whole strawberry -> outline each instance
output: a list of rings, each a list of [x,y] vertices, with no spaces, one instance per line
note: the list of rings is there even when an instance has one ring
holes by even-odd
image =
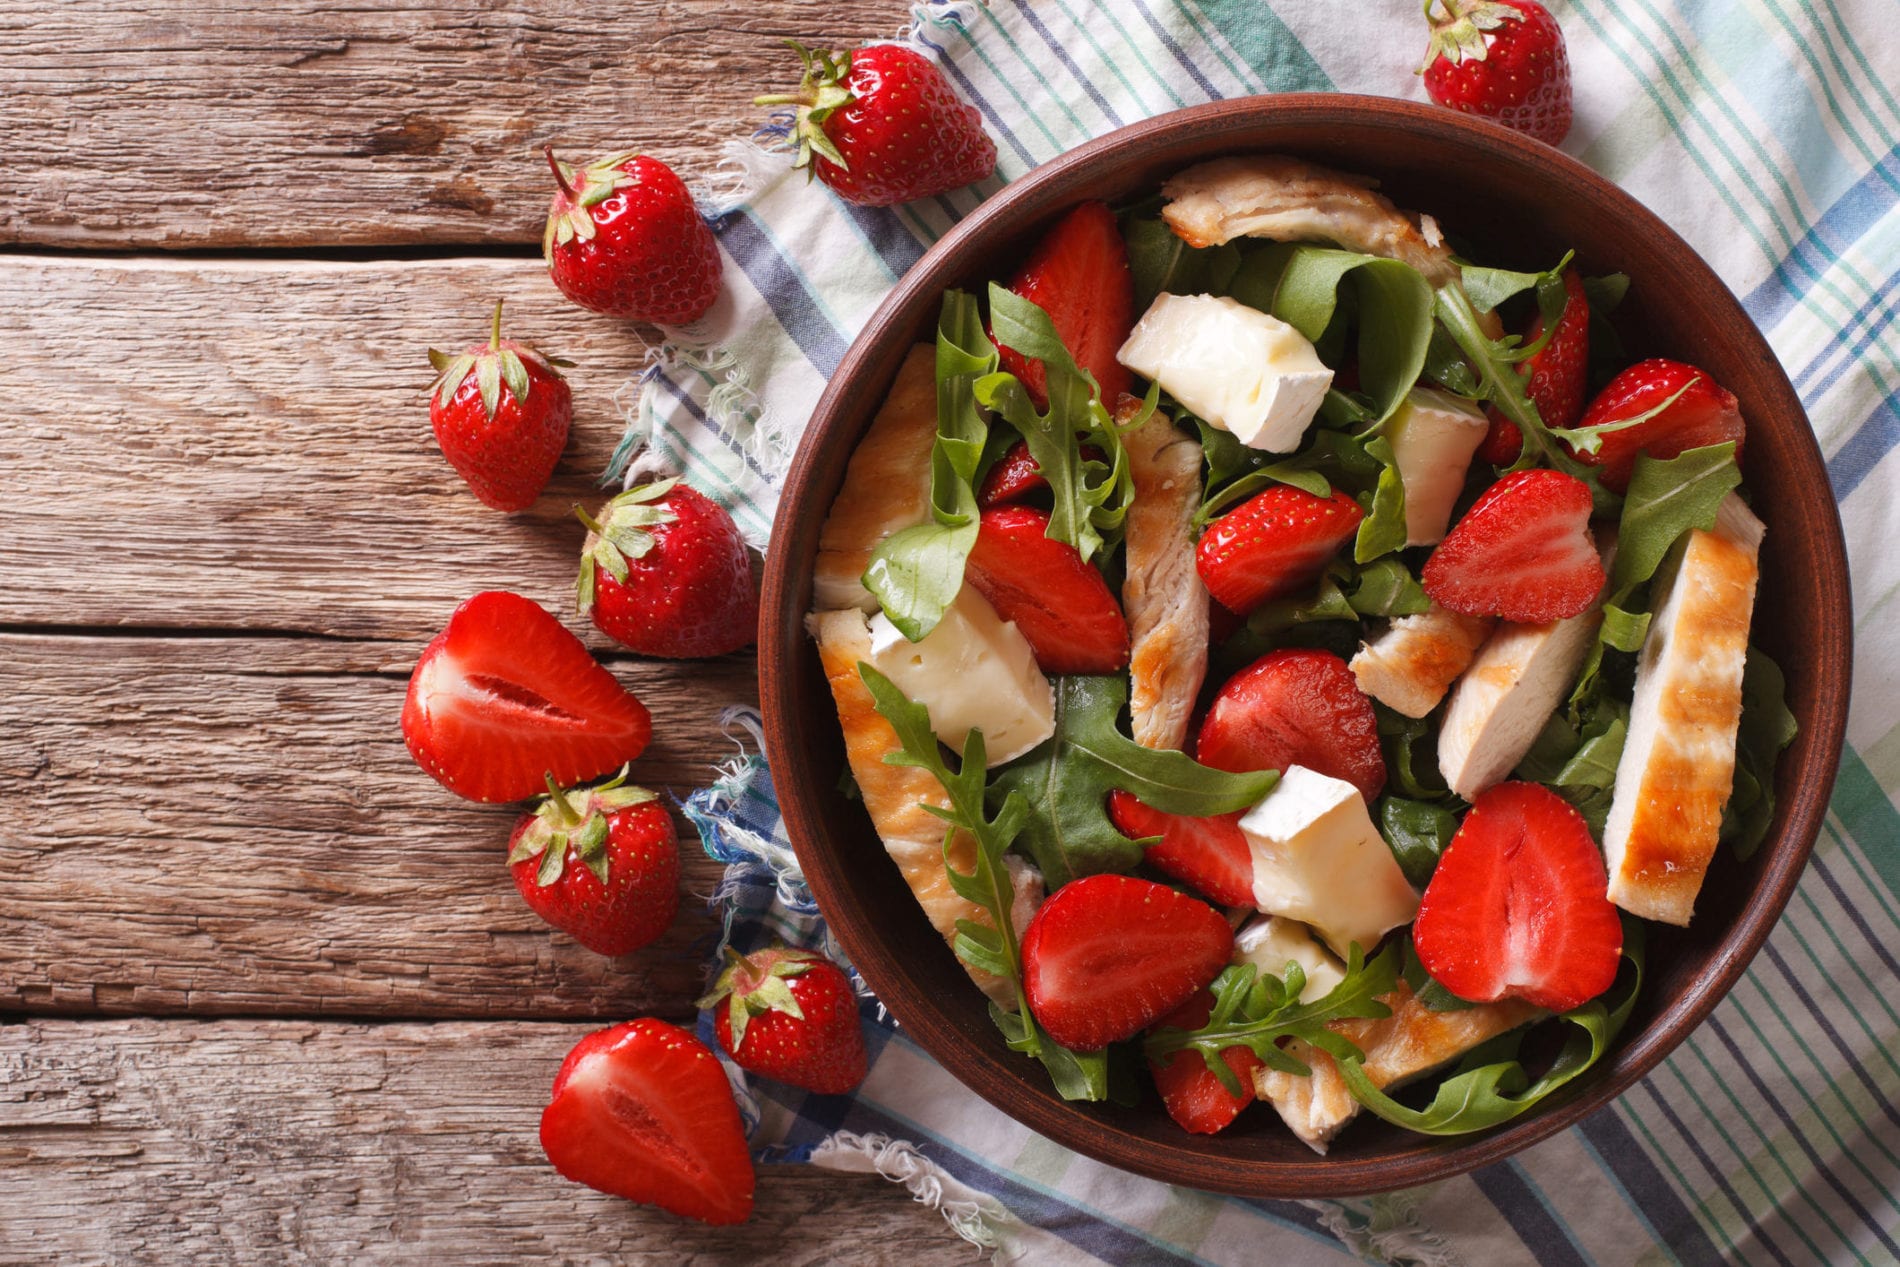
[[[612,957],[627,954],[654,941],[669,927],[678,908],[678,840],[670,817],[651,790],[623,785],[625,769],[615,779],[599,786],[562,791],[549,775],[549,794],[537,810],[521,818],[511,838],[508,861],[516,886],[534,913],[596,953]]]
[[[697,1004],[713,1011],[713,1027],[719,1043],[740,1066],[752,1072],[823,1094],[842,1094],[855,1088],[865,1077],[867,1061],[854,991],[842,970],[818,953],[778,946],[742,957],[728,947],[729,962],[712,991]]]
[[[431,386],[430,409],[434,435],[443,454],[482,504],[508,513],[525,509],[535,501],[550,476],[565,444],[572,415],[571,389],[557,370],[572,363],[547,357],[523,344],[501,338],[501,304],[498,300],[493,315],[489,342],[453,355],[431,348],[428,357],[439,375]]]
[[[552,201],[543,240],[544,253],[555,285],[574,303],[601,314],[662,324],[679,324],[695,320],[710,308],[718,294],[722,263],[712,232],[698,212],[684,183],[666,164],[648,156],[624,153],[578,168],[556,159],[551,147],[544,151],[559,187]]]
[[[759,611],[746,547],[729,513],[677,478],[640,486],[616,496],[604,507],[598,520],[577,508],[577,515],[590,531],[583,547],[577,590],[578,608],[604,633],[640,654],[678,659],[726,654],[754,641]]]
[[[805,65],[803,79],[796,93],[757,97],[756,104],[797,106],[794,136],[798,149],[796,166],[807,167],[849,203],[886,207],[937,195],[987,177],[994,169],[997,149],[983,129],[978,109],[963,101],[929,58],[898,44],[875,44],[850,52],[820,53],[788,40]]]
[[[1425,11],[1432,32],[1422,73],[1428,94],[1437,103],[1462,112],[1485,116],[1551,145],[1562,143],[1572,123],[1572,93],[1570,71],[1562,32],[1555,18],[1535,0],[1427,0]],[[1434,5],[1442,5],[1443,15],[1434,12]]]

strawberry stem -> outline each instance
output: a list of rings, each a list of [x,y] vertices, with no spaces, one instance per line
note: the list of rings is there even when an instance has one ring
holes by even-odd
[[[551,770],[544,775],[549,792],[549,804],[553,806],[556,815],[563,825],[570,828],[581,823],[582,819],[572,808],[558,784]]]
[[[606,529],[578,503],[574,508],[574,512],[578,520],[591,531],[599,536],[605,537]]]
[[[498,298],[493,314],[491,324],[491,337],[490,350],[499,350],[502,307],[504,302]]]
[[[557,159],[551,145],[544,146],[544,154],[562,193],[571,200],[574,196],[574,190],[564,173],[562,165]]]

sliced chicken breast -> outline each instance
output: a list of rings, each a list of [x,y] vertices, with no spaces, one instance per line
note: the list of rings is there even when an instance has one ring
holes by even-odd
[[[1723,809],[1731,791],[1742,702],[1742,680],[1765,525],[1732,493],[1721,504],[1713,531],[1690,530],[1673,574],[1659,579],[1658,602],[1639,657],[1629,730],[1619,763],[1603,841],[1609,874],[1608,896],[1615,904],[1643,918],[1687,926],[1718,839]]]
[[[1204,679],[1208,657],[1209,597],[1196,568],[1192,518],[1200,502],[1203,452],[1200,442],[1177,428],[1158,412],[1124,439],[1136,496],[1125,521],[1126,569],[1122,598],[1131,638],[1131,714],[1133,739],[1148,748],[1179,749],[1185,744],[1192,711]],[[1121,419],[1131,416],[1133,402],[1124,397]]]
[[[1408,717],[1425,717],[1444,697],[1453,682],[1464,672],[1496,623],[1492,617],[1468,616],[1433,604],[1428,611],[1395,619],[1378,637],[1363,643],[1349,664],[1362,691]]]
[[[877,545],[898,531],[924,522],[929,516],[931,456],[938,426],[934,347],[918,343],[910,351],[868,431],[852,453],[842,487],[823,526],[814,571],[814,610],[825,611],[853,607],[869,612],[877,610],[876,600],[860,581]]]
[[[1548,718],[1573,685],[1602,617],[1599,608],[1594,607],[1576,617],[1537,626],[1500,622],[1454,687],[1439,733],[1440,771],[1451,791],[1468,801],[1506,778],[1528,752]]]

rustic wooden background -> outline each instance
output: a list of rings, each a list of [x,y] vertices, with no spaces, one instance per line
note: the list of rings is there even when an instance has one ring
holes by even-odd
[[[354,7],[309,0],[11,0],[0,45],[0,403],[0,1262],[82,1262],[969,1261],[972,1251],[896,1186],[792,1167],[762,1171],[757,1215],[742,1229],[713,1230],[565,1184],[541,1157],[535,1127],[558,1061],[583,1032],[636,1014],[686,1019],[710,922],[691,898],[669,937],[643,953],[609,962],[548,931],[520,902],[500,860],[513,813],[458,801],[414,769],[396,726],[406,676],[423,643],[468,593],[507,586],[565,611],[580,532],[568,507],[587,496],[620,428],[615,398],[654,333],[578,311],[553,291],[537,255],[549,184],[537,147],[550,141],[580,157],[638,145],[695,179],[710,178],[718,142],[755,125],[751,95],[788,79],[780,35],[836,44],[891,34],[904,18],[903,0],[385,0]],[[508,328],[576,361],[574,439],[553,484],[532,513],[504,518],[477,505],[434,450],[424,399],[426,347],[475,341],[496,296],[508,299]],[[756,694],[747,654],[687,666],[606,655],[656,716],[641,781],[686,791],[731,749],[715,723],[720,706]],[[715,871],[698,859],[684,882],[704,894]]]

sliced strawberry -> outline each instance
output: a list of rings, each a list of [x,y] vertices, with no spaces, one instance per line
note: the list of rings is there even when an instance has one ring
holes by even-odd
[[[979,505],[985,508],[1020,501],[1032,493],[1048,487],[1047,481],[1024,441],[1017,441],[988,469],[977,495]],[[1106,455],[1095,445],[1082,445],[1080,451],[1084,459],[1106,462]]]
[[[1007,506],[983,511],[977,539],[966,563],[966,577],[1005,621],[1013,621],[1029,642],[1043,671],[1052,674],[1108,674],[1127,667],[1131,648],[1126,620],[1100,572],[1085,561],[1074,547],[1046,536],[1050,517],[1034,508]]]
[[[1196,555],[1197,569],[1213,598],[1242,616],[1268,600],[1296,592],[1315,580],[1342,546],[1352,539],[1365,513],[1351,497],[1336,489],[1330,498],[1320,498],[1290,485],[1274,485],[1214,521],[1200,538]]]
[[[1626,490],[1639,453],[1659,459],[1672,458],[1689,449],[1733,441],[1739,461],[1745,430],[1737,399],[1706,374],[1690,365],[1663,359],[1650,359],[1629,367],[1616,376],[1591,403],[1578,425],[1582,429],[1604,426],[1660,409],[1654,416],[1631,427],[1600,433],[1601,448],[1595,453],[1574,452],[1581,461],[1602,467],[1601,482],[1616,493]]]
[[[1332,653],[1316,649],[1289,648],[1271,652],[1233,676],[1221,687],[1208,711],[1198,739],[1196,757],[1204,765],[1232,772],[1272,769],[1283,771],[1294,764],[1354,784],[1369,804],[1381,791],[1387,776],[1373,708],[1347,663]]]
[[[1580,813],[1560,797],[1537,783],[1506,782],[1481,793],[1445,850],[1424,893],[1413,930],[1416,951],[1425,969],[1456,996],[1479,1003],[1515,997],[1558,1012],[1574,1007],[1606,991],[1617,975],[1622,941],[1620,918],[1606,895],[1607,878],[1604,861]]]
[[[1483,493],[1434,551],[1422,571],[1422,585],[1429,596],[1444,607],[1468,615],[1489,615],[1520,623],[1542,623],[1575,616],[1589,608],[1603,587],[1605,573],[1589,528],[1593,497],[1587,485],[1575,477],[1553,470],[1533,469],[1506,475]]]
[[[561,1066],[540,1125],[541,1146],[559,1174],[592,1188],[713,1224],[744,1222],[752,1211],[755,1177],[738,1110],[725,1074],[712,1052],[690,1032],[657,1020],[641,1019],[591,1033],[574,1047]]]
[[[1566,303],[1551,341],[1519,368],[1527,376],[1524,389],[1538,410],[1539,417],[1547,428],[1567,428],[1573,426],[1583,407],[1589,356],[1589,305],[1580,274],[1574,268],[1564,271]],[[1521,454],[1522,438],[1517,427],[1494,408],[1487,411],[1492,425],[1478,452],[1482,460],[1496,466],[1513,464]],[[1535,342],[1543,333],[1542,312],[1535,314],[1524,336],[1526,344]]]
[[[564,787],[606,774],[641,754],[652,731],[648,712],[554,616],[530,600],[507,591],[476,594],[455,610],[446,627],[423,651],[410,680],[401,719],[404,738],[416,763],[450,790],[477,801],[518,801],[543,790],[548,774]]]
[[[1197,1051],[1179,1051],[1148,1064],[1169,1115],[1189,1133],[1208,1135],[1220,1132],[1256,1098],[1251,1075],[1265,1063],[1248,1047],[1236,1046],[1222,1050],[1221,1057],[1238,1078],[1242,1089],[1238,1096],[1224,1087]],[[1196,1029],[1205,1024],[1212,1010],[1213,993],[1205,988],[1159,1022],[1156,1028]]]
[[[1025,984],[1033,1016],[1059,1045],[1086,1052],[1132,1037],[1212,981],[1231,956],[1232,933],[1225,919],[1212,906],[1160,884],[1123,875],[1099,874],[1068,883],[1042,904],[1028,925],[1021,946]]]
[[[1237,824],[1242,812],[1210,817],[1168,814],[1149,807],[1129,793],[1118,789],[1111,792],[1108,804],[1109,815],[1116,828],[1131,839],[1161,838],[1145,850],[1145,860],[1168,877],[1190,885],[1215,903],[1225,906],[1252,905],[1253,864],[1251,851]]]
[[[1132,376],[1114,357],[1133,327],[1133,285],[1124,241],[1114,215],[1103,201],[1079,204],[1047,232],[1009,284],[1013,292],[1037,304],[1050,316],[1056,331],[1078,365],[1095,377],[1101,400],[1111,406],[1132,384]],[[1020,379],[1038,408],[1046,408],[1046,372],[1039,361],[1029,361],[1008,347],[1000,347],[1001,367]]]

